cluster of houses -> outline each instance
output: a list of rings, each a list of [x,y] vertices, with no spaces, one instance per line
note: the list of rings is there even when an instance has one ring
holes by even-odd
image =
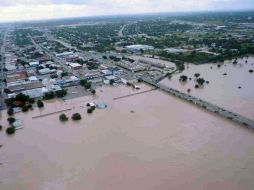
[[[45,42],[45,38],[36,38],[35,41],[40,44],[43,44],[41,46],[36,44],[30,45],[20,48],[16,47],[10,37],[7,42],[5,57],[5,80],[4,91],[6,94],[7,98],[15,97],[17,94],[22,93],[28,95],[32,98],[39,98],[48,92],[55,92],[72,86],[76,86],[80,84],[80,80],[84,79],[90,81],[93,85],[97,85],[119,83],[126,83],[124,77],[125,75],[129,76],[125,70],[134,71],[140,71],[145,69],[139,64],[132,63],[118,58],[116,62],[120,61],[123,65],[107,64],[115,59],[102,59],[102,55],[90,52],[87,56],[83,53],[72,51],[69,49],[64,49],[61,44],[50,42]]]
[[[5,67],[6,69],[11,71],[12,70],[16,70],[17,66],[16,68],[17,60],[17,56],[10,52],[6,52],[8,53],[5,53]]]
[[[36,72],[30,72],[33,70],[17,70],[15,71],[8,71],[6,74],[6,85],[5,92],[7,92],[8,96],[8,98],[15,97],[18,93],[22,93],[28,95],[32,98],[37,98],[43,96],[45,92],[61,90],[62,88],[54,83],[56,82],[51,80],[53,79],[43,79],[43,80],[36,75],[32,74]]]
[[[6,71],[6,84],[5,91],[9,97],[7,98],[15,97],[18,93],[22,93],[28,95],[32,98],[37,98],[42,97],[45,93],[53,91],[57,91],[70,86],[74,86],[79,85],[81,79],[85,79],[90,81],[94,84],[111,84],[112,81],[117,82],[121,82],[121,75],[124,71],[120,68],[115,66],[109,67],[103,64],[99,64],[98,69],[88,70],[86,65],[84,63],[83,65],[76,62],[80,58],[78,54],[71,52],[66,52],[55,55],[62,60],[64,60],[64,65],[57,64],[50,60],[36,60],[27,63],[25,67],[21,69],[15,68]],[[10,64],[17,65],[17,59],[14,55],[12,58],[8,59],[10,62]],[[63,73],[68,73],[67,75],[63,75]]]

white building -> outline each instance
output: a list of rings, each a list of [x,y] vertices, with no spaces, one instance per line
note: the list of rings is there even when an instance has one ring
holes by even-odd
[[[105,78],[110,81],[111,80],[116,80],[116,77],[112,75],[108,76],[105,77]]]
[[[29,65],[31,67],[35,67],[39,66],[39,62],[37,61],[35,62],[30,62]]]
[[[133,51],[148,50],[152,50],[155,48],[153,46],[145,45],[129,45],[131,46],[126,46],[127,50]]]
[[[30,82],[31,80],[31,82],[34,81],[38,81],[38,78],[36,76],[32,76],[28,78]]]
[[[39,74],[44,75],[56,72],[56,70],[55,69],[51,70],[49,68],[46,68],[38,70]]]
[[[63,57],[73,55],[75,53],[72,51],[70,52],[65,52],[57,54],[56,53],[56,57]]]
[[[68,63],[68,64],[71,68],[72,69],[77,70],[83,68],[81,67],[83,66],[78,63]]]
[[[44,88],[37,88],[35,89],[34,89],[22,91],[23,94],[27,95],[31,98],[38,98],[43,96],[45,92],[43,89]]]

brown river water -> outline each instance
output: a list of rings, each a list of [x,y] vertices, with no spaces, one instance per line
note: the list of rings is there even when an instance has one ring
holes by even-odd
[[[21,113],[17,114],[16,118],[22,119],[24,128],[16,132],[14,136],[8,137],[4,131],[0,132],[0,142],[3,146],[0,151],[0,190],[7,190],[99,190],[180,190],[253,190],[254,186],[254,132],[208,112],[158,90],[121,99],[113,100],[113,98],[137,92],[127,87],[121,86],[116,88],[104,87],[97,91],[96,97],[86,97],[65,101],[58,101],[46,103],[44,110],[40,111],[36,109],[26,114]],[[45,117],[34,119],[32,117],[70,108],[73,110],[64,112],[69,116],[75,112],[81,113],[83,118],[80,122],[69,121],[63,124],[58,119],[59,114],[52,115]],[[106,102],[109,108],[102,110],[96,110],[92,115],[88,115],[83,107],[92,100]],[[6,127],[6,113],[1,112],[1,124]],[[143,85],[141,91],[149,89],[152,87]]]
[[[218,68],[217,64],[213,64],[193,65],[190,64],[186,66],[186,70],[181,73],[173,75],[173,76],[170,80],[167,78],[162,81],[161,84],[172,87],[186,93],[188,89],[191,89],[191,95],[195,96],[208,101],[222,107],[234,112],[238,113],[251,119],[254,119],[254,73],[249,73],[250,69],[254,70],[254,57],[250,57],[248,58],[238,59],[238,65],[232,65],[233,60],[227,61]],[[209,81],[209,84],[205,84],[203,88],[195,89],[194,73],[200,73],[202,78]],[[192,78],[192,80],[185,83],[180,83],[179,79],[181,75],[185,75]],[[237,88],[241,85],[241,89]],[[246,59],[249,62],[245,63]],[[224,73],[228,74],[225,77]]]

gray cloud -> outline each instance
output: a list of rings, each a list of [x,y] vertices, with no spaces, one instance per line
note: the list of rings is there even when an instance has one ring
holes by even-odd
[[[56,4],[64,4],[77,5],[81,5],[90,4],[96,1],[92,0],[1,0],[0,2],[0,6],[8,6],[25,5],[39,5]]]
[[[176,7],[181,7],[181,5],[183,5],[188,4],[193,6],[194,7],[190,7],[190,10],[194,8],[195,10],[196,6],[203,5],[205,4],[210,6],[210,8],[220,8],[218,7],[225,8],[248,8],[248,7],[253,9],[254,8],[254,4],[253,0],[142,0],[144,1],[138,0],[0,0],[0,7],[23,5],[64,5],[62,4],[71,5],[91,5],[99,7],[106,6],[116,6],[123,7],[127,6],[131,4],[135,5],[136,2],[138,6],[142,6],[142,2],[146,5],[154,6],[158,6],[162,3],[165,5]]]

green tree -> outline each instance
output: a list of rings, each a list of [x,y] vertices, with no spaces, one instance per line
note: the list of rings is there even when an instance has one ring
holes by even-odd
[[[40,100],[37,101],[37,105],[39,108],[43,108],[44,107],[44,103]]]
[[[52,92],[48,92],[44,94],[43,99],[46,100],[54,99],[55,97],[55,93],[51,91]]]
[[[27,112],[29,108],[27,107],[29,106],[24,105],[22,108],[22,112]]]
[[[30,98],[29,101],[29,103],[33,104],[34,102],[35,104],[35,99],[34,98]]]
[[[8,115],[11,116],[15,113],[14,112],[13,108],[9,108],[7,112]]]
[[[90,89],[91,88],[91,84],[92,83],[88,82],[83,86],[87,89]]]
[[[86,86],[84,85],[88,83],[88,81],[84,79],[83,79],[80,80],[80,85],[82,86]]]
[[[30,97],[21,93],[19,94],[15,97],[16,102],[17,101],[21,101],[20,102],[24,103],[28,101],[29,101],[30,98],[28,98]]]
[[[108,82],[110,82],[110,85],[112,85],[116,82],[112,79]]]
[[[58,98],[61,98],[67,95],[67,90],[61,89],[63,90],[56,91],[56,93],[55,93]]]

